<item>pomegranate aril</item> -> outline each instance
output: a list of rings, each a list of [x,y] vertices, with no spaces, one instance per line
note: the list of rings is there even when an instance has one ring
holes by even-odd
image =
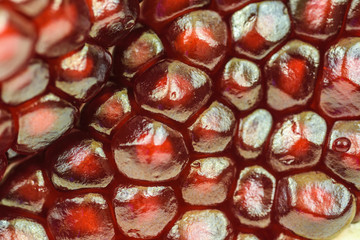
[[[221,103],[216,101],[211,104],[197,119],[189,128],[189,132],[192,140],[192,144],[195,151],[200,152],[207,153],[211,153],[223,151],[227,146],[231,140],[234,134],[235,126],[235,117],[233,112],[227,107]]]
[[[49,239],[43,226],[39,223],[31,219],[24,218],[20,217],[14,218],[0,218],[0,238],[3,240],[47,240]]]
[[[206,73],[196,68],[190,66],[178,61],[166,60],[155,65],[136,79],[134,92],[137,103],[143,108],[154,113],[159,113],[167,117],[180,122],[184,122],[204,105],[210,97],[212,82]]]
[[[113,46],[123,39],[131,30],[135,26],[139,13],[139,5],[138,1],[130,0],[119,0],[115,1],[111,0],[86,0],[88,6],[90,10],[90,16],[92,25],[89,34],[89,38],[97,43],[102,46],[107,47]]]
[[[252,234],[239,233],[237,236],[236,240],[260,240],[256,235]]]
[[[169,180],[177,178],[180,173],[188,161],[188,151],[185,145],[182,135],[164,124],[142,116],[136,116],[128,121],[116,132],[112,140],[112,148],[113,156],[116,162],[119,171],[128,177],[134,179],[156,182]]]
[[[298,114],[290,115],[278,123],[270,141],[269,148],[269,155],[267,160],[275,171],[281,172],[296,169],[315,166],[319,161],[321,156],[322,150],[326,135],[327,127],[325,120],[317,114],[309,111],[305,111]]]
[[[260,166],[253,166],[245,168],[241,171],[233,197],[234,213],[241,223],[254,227],[258,227],[262,228],[267,227],[270,223],[270,218],[272,206],[273,206],[275,191],[276,180],[270,173]]]
[[[206,6],[210,3],[210,0],[175,0],[177,1],[171,0],[144,0],[142,4],[141,11],[141,19],[145,22],[151,26],[151,28],[157,31],[161,31],[163,27],[169,23],[174,19],[179,16],[180,16],[189,11]]]
[[[12,3],[14,8],[18,10],[22,13],[32,18],[37,16],[38,15],[49,5],[50,1],[51,0],[7,0],[11,3]]]
[[[66,55],[51,61],[54,72],[54,86],[69,95],[73,98],[80,102],[86,102],[98,93],[107,80],[111,67],[112,60],[109,52],[98,46],[89,44],[85,44],[82,48],[67,54]]]
[[[1,191],[1,199],[0,204],[5,206],[18,208],[26,210],[34,213],[38,213],[42,212],[45,206],[46,202],[51,194],[49,186],[39,165],[39,163],[32,163],[23,165],[7,179],[5,185]]]
[[[164,55],[164,47],[160,39],[155,32],[152,31],[152,30],[139,25],[122,41],[124,43],[119,44],[115,47],[113,56],[114,58],[114,63],[113,68],[116,75],[120,77],[124,78],[130,81],[132,79],[143,72],[152,65],[160,58]]]
[[[351,3],[351,4],[347,17],[346,30],[351,32],[352,33],[357,36],[360,36],[360,0],[353,0]]]
[[[266,142],[268,140],[273,123],[273,119],[271,114],[267,110],[263,109],[257,109],[246,117],[239,120],[238,131],[235,138],[235,145],[239,154],[245,159],[256,159],[262,152]]]
[[[1,93],[1,98],[6,104],[13,105],[17,105],[27,101],[34,97],[39,95],[45,91],[47,87],[50,78],[49,73],[49,69],[48,65],[43,61],[39,59],[32,59],[28,65],[20,72],[6,81],[2,82]]]
[[[21,69],[30,59],[35,45],[36,34],[36,30],[32,23],[27,19],[19,14],[10,9],[0,5],[0,82],[10,77]]]
[[[45,161],[49,162],[49,176],[56,188],[64,190],[74,190],[86,188],[105,188],[112,180],[114,175],[106,155],[103,148],[103,143],[92,139],[89,135],[82,132],[75,131],[63,137],[58,141],[47,149],[45,156]]]
[[[323,173],[319,172],[307,172],[285,177],[279,181],[277,190],[275,206],[277,220],[284,226],[297,234],[306,238],[315,239],[329,239],[350,224],[355,214],[355,201],[354,197],[346,187],[335,181]]]
[[[302,35],[316,39],[325,40],[334,35],[340,30],[347,6],[350,1],[348,0],[337,1],[319,0],[289,0],[289,6],[291,15],[294,22],[295,31],[298,35]]]
[[[90,193],[89,194],[81,195],[65,199],[59,199],[49,211],[47,215],[47,222],[49,228],[56,240],[88,240],[109,239],[113,239],[115,236],[114,228],[109,207],[105,199],[100,194]]]
[[[354,184],[360,190],[360,127],[360,121],[338,121],[334,123],[329,136],[329,141],[326,153],[324,160],[326,165],[336,174],[347,181]]]
[[[360,68],[358,67],[360,62],[360,38],[346,38],[340,40],[338,43],[330,48],[325,55],[323,76],[320,83],[320,94],[319,105],[322,111],[331,118],[360,117]]]
[[[234,163],[231,159],[224,157],[211,157],[209,158],[200,159],[191,163],[189,172],[181,184],[182,192],[182,196],[185,202],[194,205],[201,205],[205,206],[212,205],[216,205],[224,202],[227,198],[230,186],[234,180],[235,172]]]
[[[21,104],[17,110],[17,116],[19,120],[19,130],[17,139],[15,145],[13,146],[15,151],[28,154],[37,152],[45,148],[60,137],[69,130],[73,128],[77,115],[77,110],[70,104],[62,100],[57,96],[52,94],[48,94],[32,102]]]
[[[153,187],[120,185],[116,190],[113,202],[117,223],[124,234],[129,237],[145,239],[154,239],[160,234],[177,213],[178,207],[178,203],[173,190],[171,187],[159,186]]]
[[[119,90],[113,85],[109,85],[104,88],[104,90],[90,102],[86,106],[82,113],[82,120],[89,128],[93,129],[101,134],[110,135],[117,126],[126,119],[128,118],[131,112],[131,106],[130,101],[128,95],[128,89],[123,89]]]
[[[8,150],[13,143],[16,137],[16,132],[14,118],[10,112],[4,109],[0,109],[0,153],[3,153]]]
[[[304,42],[297,40],[293,40],[287,44],[270,58],[265,67],[267,83],[267,103],[271,108],[279,111],[289,109],[296,107],[305,106],[309,101],[313,94],[316,80],[318,67],[320,60],[319,51],[314,47]]]
[[[52,1],[41,14],[38,15],[34,20],[39,32],[39,38],[36,45],[36,52],[41,55],[47,57],[57,57],[65,54],[82,46],[83,45],[87,34],[90,28],[90,22],[89,11],[85,3],[85,0],[62,0],[60,1]]]
[[[263,58],[282,41],[283,41],[290,32],[291,23],[286,6],[281,1],[263,1],[265,2],[254,3],[250,4],[233,14],[230,21],[230,26],[232,37],[233,46],[236,53],[244,55],[252,58],[259,59]]]
[[[211,71],[215,70],[224,58],[225,57],[227,40],[228,33],[226,23],[224,22],[219,14],[213,11],[205,10],[198,10],[184,15],[173,22],[168,28],[166,32],[166,36],[175,57],[189,64],[204,68]]]
[[[239,111],[245,111],[254,108],[258,104],[262,97],[263,93],[261,82],[261,71],[258,66],[254,63],[243,59],[232,58],[225,66],[220,82],[221,94],[236,107]]]
[[[186,212],[174,225],[170,231],[165,239],[170,240],[180,240],[184,239],[193,240],[197,239],[216,240],[224,240],[230,238],[232,235],[232,228],[228,219],[224,213],[218,210],[214,209],[209,209],[205,210],[194,210]]]

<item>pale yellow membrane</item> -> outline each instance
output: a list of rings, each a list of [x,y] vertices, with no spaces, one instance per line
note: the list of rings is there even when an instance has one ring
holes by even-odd
[[[359,222],[355,224],[352,224],[348,227],[335,238],[332,240],[360,240],[360,222]]]

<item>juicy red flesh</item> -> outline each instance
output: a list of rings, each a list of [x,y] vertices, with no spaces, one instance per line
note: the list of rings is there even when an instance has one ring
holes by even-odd
[[[18,105],[27,101],[39,95],[45,91],[48,85],[50,76],[48,64],[43,61],[39,59],[32,59],[29,63],[25,68],[25,69],[9,79],[3,82],[1,90],[1,98],[4,103],[11,105]]]
[[[47,222],[52,233],[58,239],[90,239],[101,239],[99,238],[109,239],[113,238],[115,234],[109,206],[105,199],[99,194],[94,194],[91,193],[83,195],[78,195],[75,197],[63,199],[59,199],[49,211],[47,215]]]
[[[174,191],[171,187],[166,187],[160,186],[156,187],[134,186],[120,186],[115,191],[115,196],[113,200],[114,208],[117,222],[122,232],[128,237],[143,238],[155,238],[161,233],[165,227],[176,215],[178,207],[178,203]]]
[[[160,31],[169,23],[177,17],[180,16],[189,11],[206,6],[210,3],[210,0],[179,0],[175,1],[169,0],[144,0],[142,4],[141,11],[141,19],[155,30]]]
[[[247,56],[256,59],[262,59],[288,35],[290,30],[290,19],[286,7],[282,2],[276,1],[267,1],[263,2],[250,4],[240,10],[235,12],[231,17],[230,23],[230,27],[232,34],[232,42],[234,46],[234,50],[239,54]]]
[[[0,75],[0,178],[4,178],[0,186],[0,239],[63,240],[171,239],[186,240],[276,240],[329,239],[360,218],[359,140],[360,94],[360,27],[359,1],[293,0],[286,1],[210,0],[3,0],[0,5]]]
[[[113,67],[114,71],[117,76],[125,78],[129,80],[140,74],[153,65],[159,59],[164,56],[164,47],[162,42],[158,35],[150,29],[144,27],[139,24],[120,44],[116,45],[114,52],[114,63]]]
[[[12,3],[12,7],[13,7],[24,14],[30,17],[35,17],[41,13],[48,5],[50,2],[50,0],[8,0],[8,2]]]
[[[0,5],[0,17],[1,15],[0,24],[0,81],[2,81],[14,74],[21,69],[21,67],[27,63],[33,51],[35,43],[36,35],[36,31],[33,24],[28,20],[24,17],[13,11]]]
[[[19,152],[28,153],[34,153],[45,148],[60,137],[65,133],[72,128],[76,119],[77,111],[73,106],[59,98],[59,97],[52,94],[48,94],[31,102],[25,103],[17,108],[17,117],[19,121],[19,126],[17,139],[14,148]]]
[[[234,164],[233,160],[226,158],[203,158],[195,161],[191,163],[190,170],[183,182],[181,186],[182,195],[185,201],[186,202],[192,205],[216,205],[225,201],[227,197],[231,183],[234,179],[235,172],[233,168]]]
[[[136,20],[139,14],[139,6],[138,2],[130,0],[120,0],[116,1],[108,0],[86,0],[87,5],[90,10],[90,17],[92,25],[89,34],[90,41],[94,41],[101,45],[105,47],[109,47],[114,45],[120,42],[131,30],[135,26]]]
[[[179,18],[172,23],[167,30],[166,36],[173,52],[176,56],[180,56],[180,59],[185,62],[212,71],[219,65],[224,58],[225,54],[228,34],[226,24],[218,13],[211,11],[198,10],[200,11],[194,11]]]
[[[179,174],[188,160],[188,151],[180,133],[161,123],[142,116],[137,116],[126,122],[117,132],[113,137],[112,146],[113,155],[119,171],[128,177],[133,179],[157,182],[177,178]]]
[[[62,138],[54,145],[48,148],[46,152],[46,157],[49,162],[49,177],[56,188],[60,189],[73,190],[85,188],[104,188],[110,183],[113,178],[113,172],[103,149],[103,144],[93,139],[85,133],[79,132],[73,132]]]
[[[127,89],[117,89],[117,87],[111,84],[105,87],[103,91],[99,93],[96,97],[92,99],[85,108],[82,113],[83,115],[82,120],[84,121],[84,125],[87,125],[89,129],[93,130],[101,134],[109,135],[114,132],[113,130],[121,123],[128,119],[131,112],[131,104],[129,98]]]
[[[63,0],[58,2],[54,1],[49,4],[43,12],[37,16],[34,20],[39,33],[39,38],[36,47],[36,52],[41,55],[47,57],[55,57],[63,55],[79,47],[84,43],[86,35],[90,27],[89,11],[85,4],[85,0]]]
[[[339,30],[343,21],[347,6],[351,2],[347,0],[343,1],[335,2],[324,0],[308,0],[302,1],[294,0],[290,0],[288,4],[290,9],[290,12],[294,20],[295,29],[296,33],[300,35],[304,35],[312,38],[324,40],[336,34]]]
[[[111,66],[111,56],[107,51],[100,47],[95,45],[86,44],[83,48],[56,59],[52,62],[52,66],[54,73],[54,86],[80,102],[87,102],[99,92],[107,80]]]

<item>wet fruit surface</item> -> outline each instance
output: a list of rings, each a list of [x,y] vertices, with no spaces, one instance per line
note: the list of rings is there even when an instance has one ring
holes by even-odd
[[[175,0],[0,0],[0,240],[129,240],[144,239],[165,240],[332,240],[345,229],[352,229],[360,219],[360,1],[356,0]]]
[[[277,217],[281,224],[303,237],[314,239],[321,239],[330,237],[345,225],[350,223],[355,213],[354,197],[343,185],[336,183],[324,173],[316,172],[309,172],[290,176],[283,179],[278,183],[276,210],[278,214]]]

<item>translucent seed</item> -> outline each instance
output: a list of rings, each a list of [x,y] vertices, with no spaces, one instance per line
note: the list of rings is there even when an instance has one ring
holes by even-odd
[[[344,137],[339,137],[341,138],[338,138],[334,141],[333,145],[333,149],[338,152],[346,152],[350,149],[351,145],[351,142],[348,138]]]

